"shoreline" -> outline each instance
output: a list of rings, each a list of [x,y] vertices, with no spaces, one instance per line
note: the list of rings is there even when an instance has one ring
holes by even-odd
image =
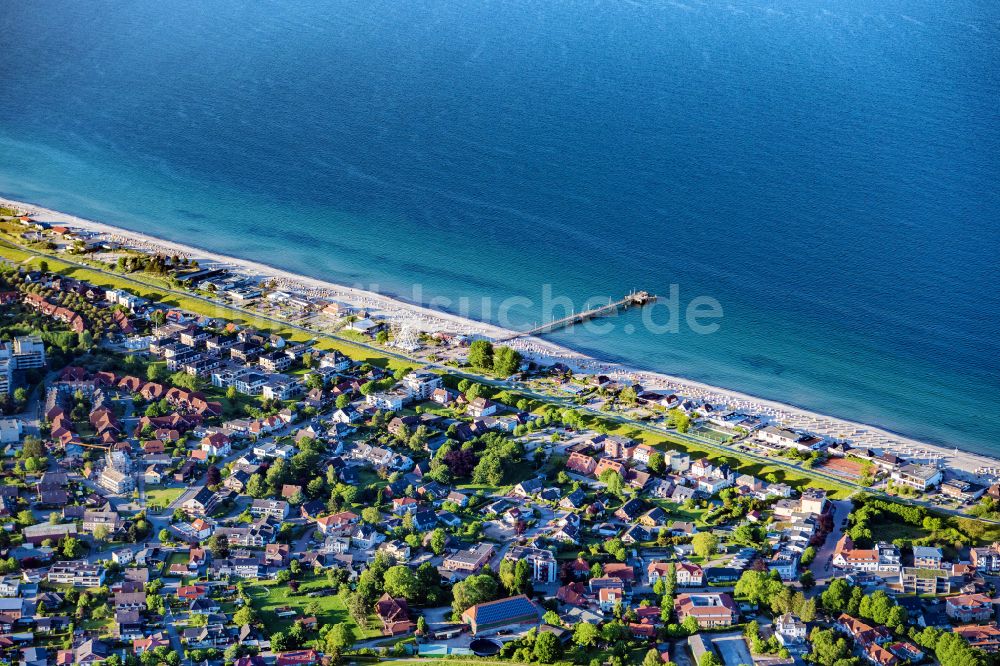
[[[879,452],[892,452],[910,461],[936,464],[961,475],[984,482],[993,475],[978,475],[980,468],[1000,469],[1000,460],[987,455],[922,441],[872,425],[820,414],[807,409],[623,363],[599,359],[543,339],[533,337],[516,339],[503,343],[517,349],[527,358],[543,365],[563,362],[577,374],[604,374],[614,379],[632,378],[648,390],[669,390],[690,398],[726,405],[730,408],[765,416],[770,422],[824,436],[848,441],[854,448],[869,448]],[[202,268],[226,268],[235,273],[259,279],[274,279],[281,288],[343,303],[355,308],[366,310],[390,323],[427,332],[445,332],[498,339],[513,332],[499,326],[411,303],[404,300],[295,273],[254,260],[234,257],[49,209],[31,203],[0,196],[0,204],[22,211],[40,221],[79,229],[98,234],[127,248],[181,255],[197,260]]]

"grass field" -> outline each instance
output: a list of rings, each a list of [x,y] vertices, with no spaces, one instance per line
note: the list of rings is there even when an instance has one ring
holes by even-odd
[[[184,493],[187,487],[169,488],[152,488],[146,487],[145,492],[147,505],[157,505],[161,507],[166,507]]]
[[[320,625],[330,624],[347,623],[357,640],[381,636],[379,621],[373,615],[369,617],[369,629],[363,631],[348,613],[344,596],[340,594],[326,594],[314,597],[307,596],[309,592],[328,588],[329,584],[325,578],[311,575],[302,575],[302,583],[298,593],[292,593],[287,585],[279,585],[273,580],[260,581],[247,585],[246,590],[251,598],[251,603],[270,634],[290,627],[296,619],[307,616],[306,607],[315,603],[319,608],[317,619]],[[277,614],[276,609],[289,606],[297,611],[296,615],[282,617]]]
[[[704,517],[708,512],[707,510],[698,508],[694,509],[688,509],[681,505],[667,500],[652,498],[646,498],[653,504],[661,508],[667,513],[669,522],[675,521],[690,522],[700,526],[704,525]]]

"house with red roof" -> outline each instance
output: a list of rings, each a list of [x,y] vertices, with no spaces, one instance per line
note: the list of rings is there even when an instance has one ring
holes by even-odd
[[[402,597],[395,598],[386,593],[375,603],[375,612],[382,623],[382,634],[388,636],[393,636],[409,632],[413,630],[415,623],[411,620],[406,599]]]

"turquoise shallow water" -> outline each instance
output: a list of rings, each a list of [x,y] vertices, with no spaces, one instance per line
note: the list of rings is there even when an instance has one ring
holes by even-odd
[[[64,3],[44,1],[4,5],[0,24],[12,38],[0,52],[0,76],[8,97],[0,107],[0,192],[58,209],[325,278],[412,298],[446,297],[455,311],[467,297],[471,315],[492,319],[502,298],[525,295],[534,305],[513,310],[520,325],[539,319],[543,284],[576,304],[641,288],[663,293],[677,283],[683,304],[700,294],[714,297],[725,311],[717,334],[650,334],[633,312],[603,335],[576,329],[553,339],[597,354],[879,425],[938,442],[994,453],[1000,421],[997,338],[1000,144],[1000,8],[993,3],[905,0],[612,2],[436,0],[354,2]]]

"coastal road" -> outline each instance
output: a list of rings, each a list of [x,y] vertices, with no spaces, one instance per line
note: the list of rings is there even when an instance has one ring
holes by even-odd
[[[368,351],[379,356],[425,366],[500,389],[513,389],[532,398],[586,412],[594,416],[640,430],[670,437],[682,444],[686,443],[727,456],[735,456],[762,464],[786,469],[800,475],[818,478],[843,489],[855,492],[860,490],[895,502],[921,506],[938,512],[961,517],[966,515],[960,510],[932,506],[929,502],[904,498],[891,497],[882,492],[848,483],[843,479],[812,469],[807,469],[784,460],[766,457],[698,439],[688,435],[645,423],[620,415],[606,413],[588,406],[574,404],[569,396],[556,396],[487,377],[400,353],[395,351],[309,328],[277,318],[216,301],[191,292],[149,283],[129,276],[28,247],[5,238],[0,240],[0,244],[50,260],[105,275],[114,282],[127,282],[142,288],[200,301],[222,312],[229,312],[242,317],[250,317],[282,328],[295,330],[306,334],[313,338],[324,338]],[[1000,520],[980,519],[984,522],[1000,524]]]

